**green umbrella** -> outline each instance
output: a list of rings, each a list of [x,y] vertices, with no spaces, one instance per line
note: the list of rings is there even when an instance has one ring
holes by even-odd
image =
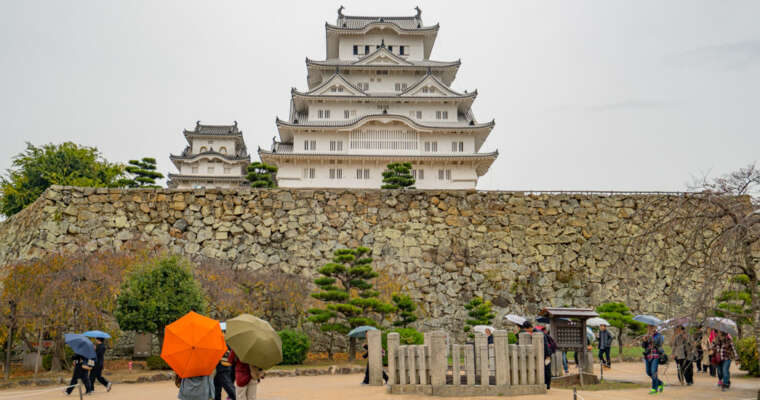
[[[268,322],[249,314],[242,314],[234,318],[226,321],[226,329],[225,338],[228,344],[235,353],[238,359],[247,364],[255,366],[262,369],[266,369],[278,364],[282,359],[282,348],[281,339]]]

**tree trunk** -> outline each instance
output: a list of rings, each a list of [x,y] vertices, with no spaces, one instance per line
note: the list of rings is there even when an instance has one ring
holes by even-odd
[[[161,353],[164,340],[165,328],[165,327],[159,327],[157,334],[158,339],[159,343],[159,356]],[[152,353],[152,342],[151,344],[151,355]]]
[[[42,337],[42,335],[43,331],[42,326],[39,331],[37,343],[37,354],[35,358],[34,376],[36,377],[38,372],[39,366],[41,359]]]
[[[357,358],[355,356],[356,354],[356,338],[352,337],[349,338],[348,360],[349,361],[353,361]]]
[[[59,339],[55,339],[54,344],[53,355],[51,361],[51,371],[57,372],[61,370],[62,359],[61,355],[63,348],[61,344]]]
[[[623,354],[623,340],[624,328],[620,328],[617,340],[618,340],[619,351],[618,358],[620,362],[624,361]]]
[[[330,331],[329,337],[330,335],[330,339],[328,343],[327,354],[328,352],[328,360],[332,361],[334,356],[333,352],[334,340],[334,333]]]
[[[5,380],[9,380],[10,370],[10,362],[12,349],[13,337],[13,322],[10,323],[9,330],[9,334],[7,340],[7,344],[6,355],[4,363],[4,368]]]
[[[753,319],[752,323],[753,331],[756,343],[756,354],[760,355],[760,300],[758,289],[758,282],[756,274],[749,274],[750,292],[752,309]],[[760,367],[760,356],[757,359],[759,369]]]

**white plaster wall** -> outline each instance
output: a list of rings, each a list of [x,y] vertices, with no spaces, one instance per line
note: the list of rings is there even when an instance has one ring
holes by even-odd
[[[330,159],[320,161],[299,161],[278,165],[278,184],[282,187],[305,188],[355,188],[378,189],[382,186],[382,173],[389,162],[347,162],[340,164],[330,164]],[[430,164],[422,166],[415,165],[413,169],[424,169],[424,180],[417,179],[415,187],[419,189],[474,189],[477,183],[477,177],[473,166],[468,163],[464,165],[458,165]],[[329,179],[329,172],[330,168],[343,168],[343,179]],[[370,179],[356,179],[356,169],[370,169]],[[451,180],[438,180],[438,169],[451,170]],[[303,179],[303,168],[315,168],[315,179]]]
[[[418,143],[417,150],[393,150],[393,154],[426,155],[475,154],[475,138],[467,134],[434,134],[422,133],[418,135]],[[347,131],[346,133],[325,134],[319,133],[294,133],[294,142],[293,153],[325,153],[348,154],[365,154],[370,155],[378,153],[378,150],[350,149],[350,135]],[[343,151],[330,151],[330,142],[332,140],[339,141],[343,141]],[[437,148],[438,152],[432,152],[432,145],[430,152],[425,152],[424,142],[438,142]],[[304,151],[304,141],[310,141],[312,140],[316,141],[316,150]],[[463,142],[463,152],[456,151],[452,151],[452,142],[459,142]],[[389,150],[384,153],[388,154]]]
[[[309,121],[341,121],[346,120],[344,110],[356,110],[355,115],[349,112],[349,119],[354,119],[365,115],[382,113],[382,109],[378,107],[378,103],[358,103],[357,100],[342,99],[337,99],[334,101],[319,103],[314,102],[309,105]],[[416,120],[416,112],[410,115],[409,111],[422,111],[422,118],[418,121],[425,122],[457,122],[457,116],[458,108],[456,104],[431,103],[427,102],[423,103],[406,103],[388,102],[388,113],[406,116]],[[330,119],[318,119],[319,110],[330,110]],[[448,119],[436,120],[436,111],[448,111]]]
[[[363,53],[365,44],[370,46],[369,54],[374,52],[384,39],[386,47],[392,45],[394,54],[399,55],[398,45],[405,45],[405,56],[400,57],[410,60],[423,60],[424,56],[423,41],[422,37],[414,37],[406,35],[399,35],[391,29],[386,29],[382,31],[376,30],[371,31],[364,35],[345,35],[340,37],[339,42],[339,59],[344,60],[356,60],[366,55]],[[353,45],[359,45],[359,55],[353,55]]]
[[[221,147],[226,147],[227,151],[227,154],[231,155],[235,154],[235,141],[231,139],[194,139],[192,145],[192,150],[193,154],[197,154],[201,152],[201,147],[205,147],[209,151],[212,147],[216,151],[220,151]]]
[[[228,176],[239,176],[243,175],[244,163],[237,162],[233,163],[228,161],[211,163],[207,159],[202,159],[192,163],[186,162],[180,165],[180,174],[185,175],[192,175],[207,176],[211,175]],[[208,171],[208,167],[214,166],[214,172],[210,173]],[[224,167],[229,167],[231,168],[230,172],[225,173]],[[193,173],[192,169],[194,167],[198,167],[198,171]]]

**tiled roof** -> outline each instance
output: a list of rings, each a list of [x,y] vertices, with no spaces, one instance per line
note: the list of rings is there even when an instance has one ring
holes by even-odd
[[[338,11],[338,16],[336,24],[333,28],[348,29],[362,29],[373,23],[386,23],[393,24],[404,30],[427,30],[437,28],[437,25],[430,27],[423,26],[420,9],[416,7],[417,14],[413,16],[350,16],[342,14],[342,5]]]
[[[189,160],[194,159],[198,157],[205,156],[213,156],[221,158],[232,161],[250,160],[250,155],[233,155],[223,154],[219,152],[213,151],[208,151],[195,154],[170,155],[170,159],[185,160]]]
[[[299,123],[286,121],[276,118],[276,124],[280,125],[314,127],[344,127],[353,125],[364,119],[376,117],[392,117],[408,121],[415,125],[425,128],[438,128],[445,129],[449,128],[464,129],[474,129],[487,127],[491,127],[495,125],[495,121],[491,121],[486,123],[475,123],[471,125],[469,122],[438,122],[434,125],[426,125],[413,120],[404,115],[392,114],[385,114],[379,113],[377,114],[371,114],[348,120],[340,120],[334,121],[326,120],[322,120],[315,122],[308,121],[303,123]]]
[[[407,68],[412,67],[418,67],[422,68],[431,67],[453,67],[461,65],[461,60],[453,61],[414,60],[405,60],[412,65],[373,64],[356,64],[360,61],[336,59],[318,60],[313,60],[306,57],[306,65],[316,65],[330,67],[342,66],[349,67],[371,67],[375,68],[380,67],[386,68],[403,67]]]
[[[184,130],[184,134],[209,135],[242,135],[242,132],[238,128],[236,120],[233,125],[209,125],[201,124],[200,121],[197,121],[194,130]]]

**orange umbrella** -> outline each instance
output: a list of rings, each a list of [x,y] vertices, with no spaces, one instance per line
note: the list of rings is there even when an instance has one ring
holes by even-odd
[[[180,378],[210,375],[214,370],[227,348],[219,322],[191,311],[180,319],[166,326],[161,356]]]

